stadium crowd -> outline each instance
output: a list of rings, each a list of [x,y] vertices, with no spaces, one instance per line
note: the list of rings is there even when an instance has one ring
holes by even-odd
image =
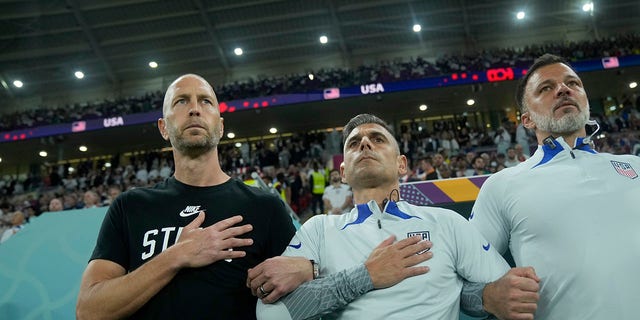
[[[273,76],[260,76],[231,82],[215,88],[219,101],[227,101],[280,94],[320,91],[330,87],[347,87],[368,83],[402,81],[444,75],[464,71],[484,71],[491,68],[506,67],[519,67],[526,68],[535,58],[545,53],[552,53],[574,61],[614,56],[640,55],[640,34],[625,34],[614,37],[597,40],[563,43],[549,43],[533,45],[518,49],[510,48],[487,50],[466,54],[445,54],[432,62],[420,57],[379,61],[373,64],[361,65],[354,68],[325,68],[302,73]],[[50,124],[67,123],[95,118],[119,116],[162,109],[163,92],[157,91],[148,93],[142,96],[71,104],[60,106],[46,106],[4,114],[0,119],[0,132],[27,128]],[[314,75],[312,80],[308,74]]]

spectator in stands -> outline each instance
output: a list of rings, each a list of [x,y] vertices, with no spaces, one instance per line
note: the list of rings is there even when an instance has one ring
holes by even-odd
[[[100,206],[101,203],[100,198],[96,192],[91,190],[89,190],[84,193],[83,198],[84,208],[94,208]]]
[[[325,188],[323,195],[325,213],[330,214],[341,214],[349,212],[353,206],[353,202],[352,193],[349,186],[343,183],[340,174],[339,170],[333,168],[330,172],[330,185]]]
[[[442,179],[444,178],[441,173],[440,170],[444,164],[448,167],[448,165],[445,161],[444,156],[440,153],[436,152],[433,156],[433,166],[436,170],[438,177],[438,179]],[[447,179],[450,175],[450,172],[448,177],[447,175]]]
[[[64,210],[69,210],[78,209],[78,205],[76,193],[70,192],[66,194],[63,197]]]
[[[306,283],[274,305],[266,305],[261,302],[273,302],[274,298],[264,297],[256,310],[259,319],[306,319],[332,313],[332,317],[386,319],[390,318],[457,319],[464,278],[482,283],[497,280],[487,286],[479,285],[474,298],[480,298],[483,294],[492,295],[503,285],[507,286],[515,298],[520,312],[532,314],[535,308],[538,284],[530,269],[515,269],[500,278],[510,267],[488,244],[484,250],[485,239],[458,214],[441,208],[414,206],[400,200],[398,178],[407,168],[407,158],[400,154],[399,146],[385,122],[374,116],[362,113],[348,122],[343,133],[344,149],[344,161],[340,169],[342,177],[353,187],[356,208],[346,215],[313,217],[303,225],[285,251],[284,256],[304,256],[318,263],[314,276],[323,277]],[[268,269],[269,260],[250,272],[248,283],[253,289],[262,281],[254,271],[261,268]],[[473,300],[478,311],[483,309],[482,299],[463,299],[465,304]],[[502,308],[514,302],[505,300],[494,306]],[[527,281],[513,286],[512,277]],[[382,229],[389,237],[379,244]],[[407,238],[396,242],[396,234]],[[271,282],[260,285],[270,290]],[[535,279],[518,278],[526,274]]]
[[[516,157],[519,162],[523,162],[528,159],[529,159],[530,156],[526,153],[525,154],[524,150],[528,150],[523,148],[523,146],[519,144],[516,144],[514,147],[516,153]]]
[[[438,175],[433,165],[431,156],[427,156],[419,160],[418,168],[415,176],[415,180],[419,181],[432,180],[438,180]]]
[[[636,319],[639,276],[635,262],[640,255],[640,215],[638,211],[637,199],[640,194],[640,158],[629,155],[613,155],[594,151],[588,142],[585,125],[589,119],[589,101],[581,79],[565,60],[557,56],[546,54],[535,61],[517,87],[517,102],[521,110],[521,120],[526,128],[535,132],[538,143],[538,149],[528,160],[514,168],[508,168],[493,175],[484,183],[476,200],[470,220],[498,251],[504,252],[509,248],[517,265],[532,265],[541,279],[540,301],[535,315],[535,319]],[[584,235],[597,235],[597,240],[585,245]]]
[[[115,200],[121,193],[122,191],[119,185],[110,185],[107,190],[107,196],[103,202],[103,206],[108,206],[112,204]]]
[[[303,200],[304,196],[304,190],[302,178],[298,167],[292,164],[288,169],[288,183],[290,190],[290,205],[295,212],[300,213],[306,208],[306,204]]]
[[[51,212],[55,212],[64,210],[64,207],[62,202],[60,198],[54,198],[50,200],[48,207],[48,211]]]
[[[526,129],[522,123],[520,123],[516,128],[516,144],[520,145],[524,154],[528,157],[530,156],[531,149],[530,148],[530,141],[532,140],[531,135],[527,129]]]
[[[453,174],[453,173],[450,168],[446,163],[442,163],[437,169],[437,171],[440,177],[438,178],[441,179],[446,179],[454,177]]]
[[[507,153],[506,158],[504,162],[504,166],[507,167],[513,167],[517,165],[521,162],[517,157],[517,155],[516,151],[514,147],[510,147],[507,149]]]
[[[231,178],[221,170],[218,154],[218,145],[223,133],[223,123],[214,90],[205,79],[197,75],[189,74],[178,78],[167,89],[163,107],[163,118],[158,119],[158,127],[163,138],[172,144],[176,170],[174,176],[152,188],[134,188],[118,197],[108,210],[97,240],[96,246],[82,279],[77,306],[77,319],[94,318],[156,318],[187,319],[204,318],[249,319],[254,317],[256,300],[244,286],[247,270],[267,258],[281,253],[294,233],[294,228],[282,202],[276,197],[245,185],[240,181]],[[306,267],[310,265],[308,260],[299,259]]]
[[[485,159],[481,156],[477,156],[473,159],[472,164],[472,170],[473,168],[472,174],[466,176],[473,176],[489,174],[490,172],[484,168],[486,167],[485,163]]]
[[[454,155],[458,153],[460,148],[460,147],[456,139],[446,130],[441,133],[441,137],[440,142],[443,148],[447,154]]]
[[[509,124],[510,124],[509,120],[505,118],[502,122],[502,124],[496,131],[494,137],[494,143],[497,147],[497,153],[506,154],[507,149],[511,144],[511,135],[509,132]]]
[[[24,214],[20,211],[17,211],[11,214],[11,227],[5,230],[2,234],[0,238],[0,243],[3,243],[22,229],[26,219]]]
[[[324,169],[321,169],[319,164],[317,161],[313,161],[313,170],[311,170],[308,176],[311,189],[311,193],[312,197],[311,202],[311,208],[312,214],[320,214],[324,213],[324,202],[322,198],[324,193],[326,183],[325,182],[325,176]]]

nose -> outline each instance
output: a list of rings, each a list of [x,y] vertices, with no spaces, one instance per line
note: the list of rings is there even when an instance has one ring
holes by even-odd
[[[201,115],[200,111],[200,107],[199,103],[193,103],[191,108],[189,111],[189,116],[199,116]]]
[[[570,95],[571,93],[571,88],[569,87],[564,83],[560,83],[558,87],[558,91],[557,95],[559,96],[566,95]]]
[[[367,149],[371,150],[372,149],[371,144],[371,142],[369,138],[365,136],[365,137],[362,138],[360,144],[360,149],[363,150]]]

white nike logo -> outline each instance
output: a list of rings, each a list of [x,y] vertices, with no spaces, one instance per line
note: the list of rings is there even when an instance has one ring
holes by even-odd
[[[179,214],[180,217],[188,217],[195,214],[199,213],[201,210],[200,211],[200,206],[187,206],[186,208],[182,210]]]

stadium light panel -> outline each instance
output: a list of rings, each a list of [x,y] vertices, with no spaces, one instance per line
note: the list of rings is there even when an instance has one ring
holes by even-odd
[[[468,99],[470,100],[466,100],[468,101],[466,102],[468,106],[471,106],[475,104],[475,100],[473,99]]]
[[[274,134],[278,132],[277,128],[273,127],[269,129],[269,132],[272,134]]]
[[[425,104],[423,104],[419,106],[419,110],[422,111],[426,111],[428,108],[429,107]]]
[[[231,139],[235,138],[235,134],[233,132],[229,132],[228,134],[227,132],[227,136],[230,140]]]
[[[39,154],[39,156],[43,157],[47,157],[48,153],[45,151],[40,151]]]
[[[154,69],[158,67],[158,63],[154,61],[151,61],[148,63],[149,67]]]
[[[594,6],[593,2],[587,2],[582,6],[582,10],[585,12],[593,12],[594,8]]]
[[[235,48],[234,50],[234,54],[238,56],[242,55],[243,53],[243,49],[238,47],[239,48]]]
[[[520,11],[516,14],[516,18],[519,20],[521,20],[525,18],[525,13],[524,11]]]
[[[421,31],[421,25],[419,24],[414,24],[413,27],[413,31],[416,32],[416,33]]]
[[[79,151],[84,152],[86,152],[88,149],[86,146],[82,145],[80,146],[79,147]]]
[[[74,74],[77,79],[83,79],[85,75],[82,71],[76,71]]]
[[[323,35],[319,37],[319,40],[321,44],[326,44],[328,41],[328,37],[324,35]]]
[[[24,83],[22,81],[18,80],[14,80],[13,83],[14,86],[18,88],[19,88],[23,87]]]
[[[633,89],[637,87],[638,83],[637,85],[637,82],[634,81],[634,82],[629,83],[629,88]]]

